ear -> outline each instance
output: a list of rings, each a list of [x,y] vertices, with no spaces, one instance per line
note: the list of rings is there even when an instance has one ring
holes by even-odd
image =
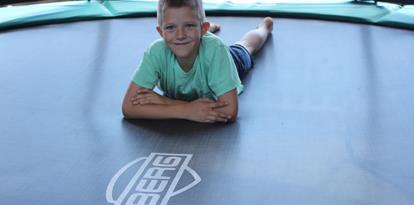
[[[156,29],[160,35],[162,38],[163,36],[162,30],[160,26],[157,26]]]
[[[208,30],[209,32],[210,24],[209,22],[203,22],[201,26],[202,28],[202,35],[204,35]]]

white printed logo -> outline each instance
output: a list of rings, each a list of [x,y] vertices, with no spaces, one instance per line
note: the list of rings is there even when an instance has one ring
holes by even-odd
[[[112,178],[107,186],[106,195],[107,201],[115,205],[166,205],[170,198],[183,192],[191,188],[200,182],[202,180],[197,173],[188,166],[193,154],[180,154],[158,153],[152,153],[147,157],[139,158],[127,164],[118,171]],[[114,200],[114,187],[119,179],[127,170],[140,162],[142,162],[142,164],[129,182],[117,198]],[[194,179],[192,182],[178,190],[174,190],[183,174],[186,170]]]

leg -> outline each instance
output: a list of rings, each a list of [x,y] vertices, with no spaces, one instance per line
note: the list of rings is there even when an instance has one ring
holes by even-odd
[[[214,33],[220,30],[220,25],[212,22],[207,19],[206,18],[207,23],[208,21],[210,25],[209,30],[209,32]]]
[[[212,33],[214,33],[218,31],[219,29],[220,31],[220,26],[221,25],[217,24],[210,22],[210,26],[209,31]]]
[[[272,31],[273,29],[273,22],[272,18],[268,17],[264,18],[263,23],[259,24],[256,29],[250,31],[246,33],[238,43],[246,47],[251,55],[255,54],[262,47],[268,36]]]

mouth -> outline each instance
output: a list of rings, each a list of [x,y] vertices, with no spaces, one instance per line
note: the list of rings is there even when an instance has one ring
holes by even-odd
[[[186,42],[174,42],[173,44],[178,46],[182,45],[186,45],[190,43],[190,41]]]

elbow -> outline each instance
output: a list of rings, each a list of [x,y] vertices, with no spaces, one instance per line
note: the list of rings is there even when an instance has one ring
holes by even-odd
[[[229,114],[229,118],[228,122],[235,122],[237,119],[238,114],[238,110],[237,107],[233,109]]]
[[[234,122],[237,120],[237,113],[230,115],[230,117],[228,121],[229,122],[233,123]]]
[[[123,118],[127,120],[132,119],[131,113],[131,109],[129,105],[126,104],[128,103],[123,103],[122,108],[122,110]]]
[[[235,122],[237,120],[238,114],[238,105],[237,103],[235,104],[231,104],[226,108],[224,112],[227,115],[228,119],[227,117],[227,122]]]
[[[123,118],[127,120],[130,119],[129,112],[128,114],[127,108],[124,107],[126,106],[122,106],[122,110]]]
[[[142,119],[147,118],[147,116],[145,116],[145,113],[142,106],[140,105],[133,105],[132,103],[128,102],[124,103],[123,103],[122,107],[122,111],[123,117],[125,120]]]

